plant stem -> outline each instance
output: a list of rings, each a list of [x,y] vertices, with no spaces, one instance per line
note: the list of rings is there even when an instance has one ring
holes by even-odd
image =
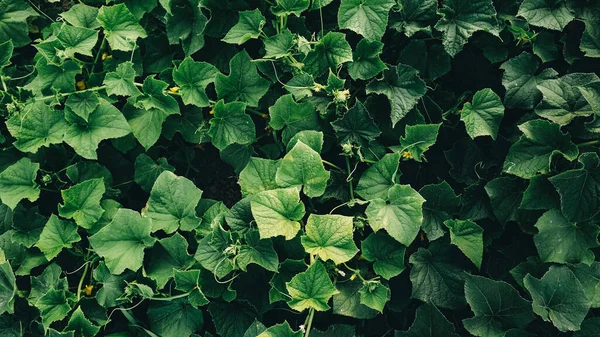
[[[266,114],[260,112],[255,109],[247,107],[246,110],[247,111],[262,118],[264,118]]]
[[[175,299],[183,298],[189,296],[190,294],[190,292],[186,293],[185,293],[168,297],[157,297],[149,298],[149,300],[156,301],[169,301]]]
[[[86,263],[85,267],[84,268],[83,273],[80,279],[78,284],[77,295],[77,300],[79,303],[79,301],[81,297],[81,291],[85,277],[89,268],[90,263]]]
[[[99,59],[102,53],[102,49],[103,49],[106,42],[106,36],[104,35],[101,43],[93,63],[92,69],[91,73],[94,73],[96,67]]]
[[[578,147],[589,146],[600,145],[600,139],[596,139],[598,140],[594,140],[582,143],[577,144]]]
[[[98,86],[100,87],[95,87],[83,90],[73,92],[57,94],[58,95],[46,96],[40,97],[35,99],[34,101],[42,101],[55,98],[60,98],[68,96],[77,93],[81,93],[93,91],[99,91],[107,88],[105,87],[107,86]]]
[[[322,162],[327,165],[332,167],[341,171],[342,171],[344,170],[340,167],[328,161],[322,159]]]
[[[0,73],[0,80],[3,88],[5,92],[8,92],[7,86],[5,82],[4,78]]]
[[[349,158],[348,156],[345,156],[346,168],[347,168],[348,176],[346,180],[348,181],[349,187],[349,191],[351,199],[352,200],[354,200],[354,194],[352,180],[352,171],[350,167],[350,163]]]
[[[306,322],[305,327],[306,327],[306,331],[304,335],[304,337],[309,337],[310,331],[311,329],[314,316],[314,308],[310,308],[309,311]]]

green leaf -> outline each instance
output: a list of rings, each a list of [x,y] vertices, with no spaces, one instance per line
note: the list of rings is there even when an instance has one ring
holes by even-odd
[[[558,194],[555,189],[546,176],[538,175],[530,179],[527,189],[524,191],[522,200],[519,209],[530,210],[547,210],[560,207],[559,198]]]
[[[80,306],[72,313],[68,323],[64,331],[74,331],[78,336],[85,337],[91,337],[96,336],[100,329],[100,327],[95,325],[87,318],[85,316]]]
[[[31,286],[31,290],[27,299],[30,305],[34,306],[41,297],[47,293],[50,289],[63,290],[68,290],[67,278],[61,278],[63,272],[58,264],[52,263],[44,269],[40,276],[30,277]],[[10,280],[10,275],[6,274],[7,280]]]
[[[96,222],[100,219],[104,211],[100,205],[100,202],[105,192],[104,178],[96,178],[87,180],[73,186],[66,190],[60,191],[64,202],[58,207],[59,215],[66,218],[75,220],[77,225],[90,230]]]
[[[274,272],[278,272],[279,263],[277,254],[273,248],[273,245],[270,239],[262,239],[257,231],[249,231],[245,237],[245,244],[241,246],[238,254],[235,259],[236,263],[242,271],[247,271],[247,266],[250,264],[256,264],[270,271]]]
[[[499,96],[490,89],[486,88],[477,92],[473,97],[472,103],[465,103],[460,115],[460,119],[464,122],[466,130],[470,137],[474,139],[479,136],[483,136],[490,135],[495,141],[504,113],[504,107]]]
[[[361,35],[370,40],[381,40],[386,30],[388,22],[388,14],[390,10],[396,3],[394,0],[342,0],[338,12],[338,24],[341,29],[349,29]]]
[[[210,271],[215,275],[217,279],[225,277],[232,271],[233,271],[234,265],[229,255],[226,255],[226,249],[229,248],[232,243],[231,233],[223,230],[219,227],[210,233],[198,242],[198,248],[194,257],[204,268]]]
[[[82,118],[86,121],[88,121],[89,116],[96,108],[100,104],[99,98],[97,93],[93,92],[82,92],[78,93],[75,93],[69,96],[65,103],[66,108],[67,107],[78,116]]]
[[[395,333],[395,337],[459,337],[455,332],[455,328],[434,305],[426,303],[419,306],[416,311],[415,319],[408,331],[404,332],[399,331]]]
[[[5,314],[7,311],[10,315],[14,312],[13,307],[14,301],[14,297],[17,291],[16,279],[9,261],[3,261],[0,265],[0,313]]]
[[[132,274],[128,272],[121,275],[114,275],[110,273],[104,262],[100,262],[97,268],[93,272],[93,276],[96,281],[103,285],[97,292],[95,296],[98,303],[105,308],[115,307],[124,301],[123,296],[126,284],[126,280],[131,278]]]
[[[148,309],[148,316],[151,330],[160,336],[167,337],[188,337],[194,332],[202,329],[204,323],[202,311],[192,306],[186,298],[167,301],[157,301],[153,302]]]
[[[549,179],[559,193],[561,201],[561,210],[566,219],[572,222],[586,221],[600,212],[600,160],[596,153],[584,153],[579,157],[579,161],[581,168],[566,171],[550,178]]]
[[[391,293],[389,288],[379,282],[365,282],[359,292],[360,296],[360,303],[370,308],[382,313],[386,303],[391,299]]]
[[[348,66],[348,72],[351,77],[356,80],[368,80],[376,76],[384,70],[389,68],[381,61],[380,56],[382,52],[384,44],[379,41],[370,41],[367,39],[362,39],[357,45],[353,55],[353,61]]]
[[[40,166],[38,163],[33,163],[29,158],[22,158],[15,163],[9,166],[0,173],[0,198],[4,204],[8,206],[12,211],[22,199],[27,199],[32,202],[38,199],[40,194],[40,186],[35,182]]]
[[[459,53],[472,35],[478,31],[484,31],[495,35],[499,35],[499,30],[495,9],[491,0],[479,0],[475,1],[463,0],[445,0],[442,7],[438,13],[443,17],[436,23],[435,28],[443,33],[443,44],[447,52],[453,57]]]
[[[578,331],[573,334],[573,337],[593,337],[598,336],[598,331],[600,331],[600,318],[596,317],[591,317],[587,319],[581,324],[581,330]]]
[[[306,264],[301,260],[297,260],[287,259],[281,263],[279,267],[278,273],[274,274],[269,283],[271,286],[269,293],[269,301],[271,304],[280,301],[286,301],[290,299],[290,296],[288,292],[286,287],[286,283],[290,281],[295,275],[306,270],[307,268]]]
[[[104,30],[106,39],[113,50],[128,51],[134,50],[138,38],[146,38],[147,34],[143,27],[138,22],[136,18],[123,3],[118,5],[108,6],[103,6],[99,9],[97,19]]]
[[[40,58],[36,65],[37,75],[34,80],[23,87],[30,90],[37,96],[42,96],[41,92],[50,89],[60,92],[73,92],[75,89],[75,77],[81,73],[81,68],[77,63],[71,60],[66,61],[60,65],[56,65],[48,62],[46,58]]]
[[[331,308],[327,303],[332,296],[338,293],[336,288],[331,281],[325,268],[320,261],[315,261],[307,270],[294,276],[290,282],[286,283],[287,289],[292,299],[287,303],[291,308],[298,311],[303,311],[310,308],[320,311],[326,311]]]
[[[294,238],[300,229],[300,225],[299,221],[303,218],[305,211],[304,205],[300,199],[299,190],[296,188],[285,188],[265,191],[257,193],[251,200],[251,209],[257,225],[261,238],[268,238],[283,235],[287,241]]]
[[[352,50],[343,33],[335,32],[329,32],[314,45],[312,50],[307,54],[303,61],[305,65],[302,69],[315,76],[319,76],[329,70],[334,70],[339,66],[344,63],[352,61]]]
[[[389,235],[405,246],[409,246],[415,239],[419,231],[423,218],[422,206],[425,200],[422,196],[408,185],[400,185],[396,184],[390,188],[386,199],[377,198],[371,201],[365,212],[374,231],[385,229]]]
[[[279,186],[284,187],[303,187],[303,193],[309,197],[316,197],[320,196],[325,192],[326,186],[330,176],[330,172],[325,170],[320,155],[311,148],[299,140],[289,153],[288,152],[281,161],[276,174],[276,181]]]
[[[366,200],[382,199],[386,199],[390,188],[397,182],[399,160],[401,155],[398,153],[385,154],[378,162],[377,162],[371,166],[362,174],[356,189],[357,194]]]
[[[360,292],[363,287],[363,282],[357,280],[353,281],[350,281],[338,283],[337,286],[339,292],[333,296],[333,314],[360,319],[373,319],[378,313],[376,310],[372,309],[361,303],[361,297]]]
[[[431,22],[438,18],[436,11],[438,4],[438,2],[434,0],[400,0],[399,3],[402,11],[398,13],[399,18],[393,17],[397,12],[392,11],[392,19],[390,27],[403,32],[409,37],[421,31],[431,35]]]
[[[61,43],[67,56],[72,57],[77,53],[88,56],[93,56],[92,50],[96,44],[98,39],[98,32],[92,29],[72,26],[64,24],[57,36],[57,40]]]
[[[284,143],[288,143],[292,137],[302,130],[320,130],[318,116],[313,106],[309,102],[300,103],[296,103],[290,94],[279,97],[273,106],[269,107],[270,120],[269,125],[275,130],[283,130],[282,135],[282,140]]]
[[[135,162],[134,167],[135,169],[134,180],[145,192],[150,192],[157,178],[165,171],[175,172],[175,168],[168,163],[165,157],[159,158],[156,162],[151,158],[145,154],[142,153],[137,156]]]
[[[211,137],[214,146],[221,150],[232,144],[238,144],[243,145],[252,144],[256,139],[256,132],[254,124],[251,117],[245,113],[246,104],[239,102],[234,102],[226,104],[221,100],[214,105],[214,116],[210,121],[210,128],[208,132]]]
[[[10,58],[11,59],[12,58],[14,49],[14,45],[11,39],[3,43],[0,43],[0,70],[5,67],[11,64]]]
[[[28,17],[39,16],[27,3],[19,0],[0,0],[0,8],[2,8],[2,14],[0,14],[0,41],[7,41],[12,40],[12,42],[16,48],[25,46],[31,42],[31,41],[28,35],[29,31],[27,21]]]
[[[428,249],[420,248],[410,256],[409,261],[413,266],[410,273],[410,278],[412,285],[412,298],[444,308],[455,308],[463,306],[465,302],[463,293],[464,289],[464,273],[462,269],[454,264],[455,258],[449,248],[452,247],[438,241],[431,244]]]
[[[191,270],[185,271],[173,270],[176,285],[175,289],[189,293],[188,299],[189,299],[191,305],[195,307],[203,306],[209,303],[209,301],[204,294],[201,289],[203,283],[200,278],[200,270]]]
[[[253,195],[263,191],[276,189],[279,187],[275,181],[276,172],[279,166],[279,161],[254,157],[253,156],[239,175],[238,182],[241,188],[242,195],[245,196]]]
[[[391,108],[391,120],[393,126],[407,115],[410,110],[415,106],[418,100],[426,93],[427,89],[424,81],[419,78],[418,71],[410,66],[400,64],[383,72],[383,79],[376,79],[369,83],[366,88],[366,93],[369,94],[373,93],[385,95],[389,100]]]
[[[236,337],[243,336],[245,331],[252,325],[256,317],[256,313],[253,307],[245,302],[224,303],[218,302],[214,302],[209,305],[208,309],[213,320],[218,335],[224,337]]]
[[[533,300],[533,311],[545,321],[550,322],[558,329],[562,332],[579,330],[581,324],[589,310],[590,306],[590,302],[587,298],[580,282],[570,270],[565,266],[552,266],[540,280],[528,274],[524,279],[524,285],[531,295]]]
[[[308,9],[310,4],[310,0],[276,0],[277,5],[271,9],[273,13],[277,16],[285,16],[294,15],[300,17],[302,12]],[[317,0],[320,1],[326,1],[324,0]]]
[[[443,222],[447,220],[452,219],[454,214],[458,211],[460,204],[460,197],[457,196],[451,186],[445,180],[440,183],[427,185],[419,190],[419,194],[424,197],[426,201],[423,205],[423,220],[422,227],[430,241],[436,240],[445,235]]]
[[[103,82],[106,87],[107,95],[130,96],[136,96],[142,94],[134,84],[136,74],[132,62],[123,62],[119,63],[115,71],[107,73]]]
[[[373,270],[379,275],[386,279],[390,279],[405,271],[404,258],[406,248],[391,237],[383,232],[377,232],[370,235],[361,243],[361,252],[363,257],[368,261],[374,262],[373,265]]]
[[[419,162],[423,161],[423,154],[432,146],[436,143],[439,130],[441,123],[437,124],[429,124],[407,125],[405,131],[405,137],[401,137],[400,142],[400,147],[398,147],[403,152],[408,151],[413,159]]]
[[[493,213],[500,224],[505,225],[508,221],[512,221],[517,219],[518,206],[520,205],[522,197],[522,181],[511,177],[501,176],[490,181],[484,186],[486,193],[489,197]]]
[[[25,107],[24,111],[20,114],[16,114],[11,118],[6,121],[7,129],[16,140],[13,144],[16,148],[23,152],[27,152],[36,153],[39,148],[62,142],[64,134],[68,126],[67,122],[65,121],[63,112],[59,110],[53,110],[46,104],[42,102],[36,102]]]
[[[481,265],[483,256],[483,229],[475,223],[469,220],[444,220],[444,225],[449,228],[450,232],[451,243],[455,245],[476,265],[478,269],[481,269]]]
[[[68,249],[72,247],[72,243],[78,242],[82,239],[77,232],[77,226],[72,222],[59,219],[56,215],[52,214],[42,231],[39,240],[35,245],[37,247],[44,253],[46,259],[50,260],[56,257],[64,248]]]
[[[523,134],[519,140],[512,145],[506,158],[504,163],[503,172],[513,174],[522,178],[529,179],[534,177],[539,173],[549,173],[553,159],[559,155],[559,154],[570,161],[575,160],[579,153],[578,148],[572,143],[569,135],[561,132],[559,125],[543,120],[531,120],[518,126]]]
[[[337,137],[339,144],[344,144],[348,143],[359,146],[362,149],[367,149],[370,142],[376,139],[381,133],[379,129],[372,119],[364,105],[359,101],[357,100],[354,106],[345,113],[344,116],[331,123]]]
[[[218,71],[213,65],[205,62],[196,62],[190,57],[186,57],[177,68],[174,68],[172,73],[173,79],[178,86],[184,104],[189,105],[194,105],[200,107],[204,107],[209,106],[209,99],[205,92],[206,88],[209,84],[214,82]]]
[[[180,177],[169,171],[164,171],[158,177],[153,185],[147,205],[142,211],[142,215],[152,220],[152,232],[162,230],[169,234],[174,232],[179,229],[187,231],[195,229],[199,224],[199,218],[197,217],[195,209],[202,196],[202,191],[190,180],[184,177]]]
[[[87,123],[66,109],[66,118],[70,125],[65,134],[64,141],[72,147],[73,147],[76,153],[87,159],[97,159],[97,155],[96,151],[100,142],[103,140],[123,137],[131,132],[126,120],[122,113],[115,107],[104,99],[100,99],[100,103],[94,111],[90,114]]]
[[[534,318],[531,308],[531,302],[525,300],[519,294],[511,285],[502,281],[496,281],[481,276],[467,275],[465,285],[465,291],[466,299],[472,310],[475,316],[462,321],[467,331],[476,336],[489,337],[505,337],[505,331],[511,328],[525,328]]]
[[[265,17],[262,14],[259,9],[239,12],[239,19],[236,25],[233,26],[222,40],[227,43],[240,45],[251,39],[257,39],[259,36],[266,21]]]
[[[151,254],[151,260],[146,270],[148,276],[156,281],[158,289],[162,289],[173,276],[174,270],[185,270],[189,268],[193,265],[194,261],[193,257],[188,252],[188,244],[185,238],[177,232],[174,235],[160,240],[155,244]]]
[[[531,54],[524,52],[519,55],[503,63],[499,68],[504,71],[502,79],[502,84],[506,90],[504,98],[504,104],[507,109],[532,109],[542,98],[542,93],[537,89],[537,84],[545,80],[554,78],[558,75],[554,69],[548,68],[538,72],[539,64],[538,58]]]
[[[183,49],[186,57],[195,53],[204,47],[205,42],[204,35],[206,26],[209,21],[203,13],[201,7],[203,2],[196,0],[190,0],[188,1],[178,2],[176,6],[173,6],[171,11],[166,17],[167,22],[166,27],[169,44],[173,45],[181,43]]]
[[[285,29],[279,33],[279,34],[263,39],[263,41],[265,48],[265,54],[264,58],[270,58],[277,59],[285,57],[291,54],[291,51],[294,46],[294,36],[289,29]],[[295,1],[297,0],[290,0]],[[305,0],[298,0],[303,1]]]
[[[534,239],[540,258],[544,262],[551,262],[564,264],[577,263],[581,262],[589,265],[594,261],[595,255],[590,249],[600,246],[597,237],[600,232],[600,228],[594,224],[585,222],[579,223],[574,223],[570,222],[555,208],[544,213],[537,221],[535,225],[538,231]]]
[[[519,7],[517,15],[525,18],[530,25],[546,28],[551,30],[562,31],[566,26],[570,22],[575,18],[572,13],[568,10],[563,1],[530,0],[524,0]]]
[[[582,94],[578,87],[584,87],[590,84],[599,82],[600,80],[596,74],[590,74],[575,73],[566,75],[558,79],[548,79],[537,84],[537,88],[543,93],[543,99],[535,108],[535,113],[542,117],[550,120],[563,126],[568,124],[577,117],[585,117],[595,114],[593,109]]]
[[[65,21],[74,26],[92,29],[95,29],[100,27],[99,23],[96,19],[98,15],[98,8],[81,3],[76,3],[67,11],[60,14],[61,17],[65,19]]]
[[[283,322],[285,323],[275,325],[267,329],[256,337],[302,337],[304,332],[300,331],[293,331],[287,321]],[[308,1],[306,1],[307,5],[308,7]]]
[[[311,214],[308,218],[305,229],[306,235],[301,236],[302,243],[307,253],[316,255],[324,261],[331,260],[336,264],[341,264],[352,259],[358,250],[353,240],[353,217],[349,217],[340,215],[321,215]]]
[[[64,290],[58,290],[52,288],[35,303],[35,307],[40,310],[40,315],[42,319],[42,323],[45,329],[48,329],[51,323],[61,320],[67,316],[71,309],[71,307],[67,300],[67,292]]]
[[[598,23],[599,19],[595,21],[586,21],[585,24],[585,30],[584,30],[580,45],[580,50],[584,53],[586,57],[596,58],[600,58],[600,32],[598,29]]]
[[[218,97],[226,102],[241,101],[252,107],[257,107],[260,99],[268,90],[269,86],[269,82],[260,76],[248,53],[244,50],[235,55],[230,62],[230,73],[228,76],[221,74],[216,74],[215,87]]]
[[[150,236],[152,225],[150,219],[142,217],[139,213],[128,209],[123,208],[119,209],[110,223],[95,234],[89,237],[90,244],[98,255],[104,258],[107,267],[112,274],[118,275],[129,269],[135,272],[141,267],[143,263],[144,249],[150,247],[154,244],[155,239]]]

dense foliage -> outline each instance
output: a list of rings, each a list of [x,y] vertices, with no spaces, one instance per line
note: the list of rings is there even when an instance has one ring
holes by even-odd
[[[449,337],[600,336],[600,242],[600,0],[123,0],[0,0],[0,201],[0,336],[323,337]]]

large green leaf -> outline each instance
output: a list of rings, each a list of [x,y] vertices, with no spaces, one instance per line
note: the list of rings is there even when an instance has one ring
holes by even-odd
[[[56,215],[52,214],[50,218],[44,227],[40,235],[39,241],[34,245],[42,251],[47,259],[50,260],[54,258],[65,248],[70,249],[73,243],[78,242],[82,239],[77,232],[77,226],[72,222],[59,219]]]
[[[578,331],[590,307],[590,301],[586,296],[582,285],[572,272],[565,266],[552,266],[548,272],[540,279],[535,278],[529,274],[524,278],[524,286],[531,294],[533,301],[533,311],[545,321],[550,322],[558,329],[563,332],[570,331]]]
[[[400,64],[392,68],[391,66],[389,70],[384,71],[383,79],[377,79],[368,84],[366,90],[367,94],[373,93],[385,95],[389,100],[391,108],[391,120],[393,126],[407,115],[410,110],[414,107],[419,99],[426,93],[427,89],[424,81],[418,75],[418,71],[410,66]]]
[[[14,298],[17,291],[16,279],[9,261],[5,261],[0,264],[0,313],[4,314],[5,312],[12,313],[13,311]]]
[[[349,29],[361,35],[370,40],[380,40],[383,36],[386,30],[388,21],[388,14],[390,10],[396,3],[394,0],[342,0],[338,12],[338,24],[341,29]]]
[[[504,113],[504,107],[499,96],[488,88],[478,91],[473,97],[472,103],[465,103],[460,115],[462,120],[465,124],[466,131],[473,140],[476,137],[490,135],[495,141]]]
[[[7,205],[13,211],[17,205],[21,200],[26,199],[33,202],[39,198],[40,192],[40,186],[36,183],[36,179],[40,165],[27,158],[22,158],[15,163],[9,166],[0,173],[0,198],[3,204]]]
[[[539,62],[538,58],[531,54],[524,52],[519,55],[503,63],[499,68],[504,71],[502,79],[502,84],[506,90],[504,97],[504,103],[506,108],[515,109],[532,109],[542,98],[542,93],[538,90],[537,85],[541,81],[557,77],[557,72],[550,67],[538,72]]]
[[[100,327],[95,325],[87,318],[85,316],[80,305],[72,314],[64,331],[71,331],[82,337],[91,337],[96,336],[100,329]]]
[[[103,83],[106,87],[107,95],[132,96],[137,96],[141,93],[134,83],[134,80],[136,75],[132,62],[123,62],[118,65],[115,71],[108,72],[105,77]]]
[[[349,75],[354,79],[368,80],[374,77],[384,70],[389,69],[380,58],[384,45],[384,44],[378,41],[370,41],[367,39],[362,39],[357,45],[353,54],[353,61],[348,66]]]
[[[90,113],[88,121],[86,122],[66,109],[66,118],[70,125],[67,130],[64,137],[64,141],[72,147],[78,154],[87,159],[97,159],[97,155],[96,151],[99,144],[102,140],[118,138],[126,135],[130,133],[130,127],[122,113],[115,107],[104,99],[100,99],[100,103],[92,113]]]
[[[112,274],[118,275],[123,273],[127,269],[135,271],[142,267],[144,254],[144,249],[154,245],[155,239],[150,236],[152,225],[150,219],[142,217],[139,213],[128,209],[123,208],[119,209],[110,223],[95,234],[89,237],[90,244],[98,255],[104,258],[107,267]]]
[[[483,251],[484,247],[483,242],[483,229],[475,223],[469,220],[444,220],[444,225],[449,228],[450,232],[451,243],[455,245],[480,269],[483,257]]]
[[[336,286],[339,292],[333,296],[333,313],[338,315],[360,319],[372,319],[379,313],[375,310],[361,303],[361,296],[360,292],[363,288],[363,282],[356,280],[353,281],[349,280],[345,282],[339,283]],[[349,336],[355,335],[353,334]]]
[[[275,325],[267,329],[256,337],[302,337],[304,332],[300,331],[293,331],[288,322],[286,320],[284,323]]]
[[[205,92],[206,88],[209,84],[214,82],[218,71],[213,65],[205,62],[196,62],[190,57],[186,57],[177,68],[174,68],[172,73],[173,79],[178,86],[184,104],[189,105],[194,105],[200,107],[205,107],[209,105],[209,99]]]
[[[319,311],[325,311],[331,308],[328,304],[330,298],[338,292],[331,281],[325,268],[320,261],[316,261],[305,271],[294,276],[290,282],[286,283],[287,289],[292,299],[287,303],[291,308],[298,311],[303,311],[310,308]]]
[[[196,207],[202,196],[202,191],[196,187],[194,183],[185,177],[180,177],[169,171],[164,171],[158,177],[153,185],[147,205],[142,211],[142,215],[151,219],[153,233],[154,231],[162,230],[167,233],[174,233],[178,228],[188,231],[196,228],[199,224],[199,219],[196,213]]]
[[[150,263],[146,269],[146,272],[149,277],[155,280],[159,289],[164,287],[169,280],[173,278],[174,274],[174,270],[185,270],[189,268],[193,265],[194,261],[193,257],[188,252],[188,244],[185,238],[177,232],[174,235],[160,240],[155,244],[152,250]]]
[[[150,192],[157,178],[165,171],[174,172],[175,168],[169,164],[164,157],[159,158],[156,162],[151,158],[145,154],[141,153],[136,157],[134,167],[135,169],[134,180],[145,192]]]
[[[300,221],[303,217],[305,213],[304,205],[300,200],[299,190],[296,188],[288,188],[284,189],[278,189],[260,192],[251,199],[251,209],[257,225],[261,238],[268,238],[283,235],[287,241],[294,238],[300,229]]]
[[[503,172],[510,173],[522,178],[531,179],[539,173],[549,173],[551,164],[554,158],[560,154],[565,158],[571,161],[576,159],[579,153],[578,149],[571,141],[570,136],[561,132],[559,125],[543,120],[532,120],[518,126],[523,134],[519,140],[512,145],[506,158],[504,163]]]
[[[244,332],[251,326],[256,317],[256,313],[253,307],[249,304],[245,302],[224,303],[220,302],[214,302],[209,305],[208,309],[215,325],[216,330],[221,337],[235,337],[244,336]]]
[[[168,41],[172,45],[181,43],[183,49],[186,56],[190,56],[198,51],[204,46],[205,42],[204,35],[206,26],[209,21],[203,13],[201,7],[202,3],[198,0],[185,0],[183,1],[178,1],[176,5],[172,7],[170,13],[167,14],[166,19],[167,22],[166,26]]]
[[[337,32],[329,32],[314,45],[312,50],[307,54],[303,61],[305,65],[303,69],[312,75],[319,76],[321,75],[330,69],[335,69],[342,64],[348,62],[352,62],[352,50],[346,39],[345,34]]]
[[[103,6],[99,9],[97,19],[104,30],[106,38],[111,48],[115,50],[127,51],[131,51],[135,48],[138,38],[144,38],[148,36],[144,28],[139,24],[137,19],[124,4],[117,4],[119,5],[107,6]]]
[[[236,255],[235,260],[241,270],[246,271],[249,264],[256,264],[270,271],[274,272],[278,272],[279,263],[277,254],[270,239],[261,239],[260,235],[257,230],[246,233],[245,240],[245,244],[241,246],[238,255]]]
[[[283,130],[282,135],[282,139],[284,143],[288,143],[290,139],[300,131],[305,130],[320,130],[317,113],[312,105],[307,102],[297,104],[289,93],[278,98],[274,105],[269,108],[270,119],[269,124],[274,130]]]
[[[470,275],[466,277],[465,288],[466,299],[472,311],[476,316],[463,320],[466,329],[472,334],[476,336],[489,337],[504,337],[507,330],[511,328],[525,328],[534,318],[531,307],[531,302],[525,300],[519,294],[511,285],[502,281],[497,281],[479,276]]]
[[[443,222],[453,218],[453,214],[457,213],[460,205],[460,197],[456,195],[451,186],[445,181],[438,184],[432,184],[424,186],[418,193],[426,200],[423,206],[423,220],[422,227],[430,241],[436,240],[445,235]]]
[[[76,76],[81,73],[81,67],[75,62],[69,59],[60,65],[51,63],[45,58],[40,58],[36,65],[37,75],[34,80],[25,86],[25,88],[33,91],[36,96],[43,96],[42,91],[55,90],[59,92],[72,92],[75,90]]]
[[[67,292],[64,290],[50,289],[47,293],[40,297],[38,301],[35,303],[35,307],[40,310],[40,315],[42,319],[42,323],[45,329],[49,327],[51,323],[61,320],[67,316],[71,309],[71,307],[67,300]]]
[[[79,27],[94,29],[100,27],[100,23],[96,20],[98,13],[98,8],[81,3],[76,3],[67,11],[61,13],[61,17],[65,19],[65,21],[74,26]]]
[[[565,28],[565,26],[575,18],[565,5],[564,1],[542,0],[524,0],[521,4],[518,11],[518,15],[526,19],[529,24],[545,28],[552,30],[561,31]]]
[[[157,301],[153,302],[148,309],[148,314],[151,330],[160,336],[169,337],[189,337],[192,333],[201,329],[204,323],[202,311],[192,306],[186,298],[169,301]]]
[[[258,8],[250,11],[243,11],[239,12],[239,19],[236,25],[233,26],[222,40],[223,41],[232,44],[236,44],[240,45],[251,39],[255,39],[258,38],[266,21],[265,17],[262,14]]]
[[[431,24],[437,17],[436,10],[438,6],[438,2],[435,0],[399,0],[398,3],[400,4],[401,10],[398,14],[399,18],[392,17],[390,26],[398,31],[402,31],[409,37],[420,31],[431,34]],[[396,13],[393,11],[392,15]]]
[[[0,0],[0,7],[2,11],[0,15],[0,41],[7,41],[11,40],[15,47],[22,47],[26,45],[31,41],[28,35],[29,31],[27,20],[29,17],[38,16],[37,12],[32,9],[27,2],[19,0]]]
[[[390,188],[386,199],[377,198],[371,201],[365,212],[369,220],[370,226],[376,231],[384,229],[396,240],[406,246],[410,245],[416,237],[420,229],[423,218],[422,204],[426,201],[422,196],[408,185],[400,185],[396,184]]]
[[[556,209],[552,209],[543,214],[538,220],[535,225],[538,231],[534,239],[540,258],[544,262],[551,262],[564,264],[581,262],[589,265],[594,261],[595,255],[590,249],[600,246],[597,237],[600,232],[600,228],[597,225],[585,222],[579,223],[571,223]]]
[[[105,192],[105,183],[103,178],[96,178],[87,180],[73,186],[66,190],[60,191],[64,202],[58,207],[59,215],[66,218],[75,220],[78,225],[86,229],[91,229],[96,222],[100,219],[104,211],[100,205],[100,202]]]
[[[369,235],[361,244],[361,252],[363,257],[367,260],[373,262],[373,270],[379,275],[386,279],[390,279],[400,274],[405,269],[404,258],[406,247],[399,243],[390,236],[380,231]]]
[[[559,193],[561,201],[561,210],[566,219],[572,222],[578,222],[588,220],[600,212],[600,159],[596,153],[584,153],[579,158],[580,168],[563,172],[549,179]]]
[[[308,218],[305,229],[306,235],[302,235],[302,243],[307,253],[315,255],[319,257],[324,261],[331,260],[336,264],[340,264],[348,261],[354,257],[358,250],[353,240],[353,218],[340,215],[319,215],[311,214]]]
[[[239,175],[238,183],[241,187],[242,195],[245,196],[256,194],[260,192],[279,188],[275,180],[276,173],[279,166],[279,161],[254,157],[252,157]]]
[[[98,32],[92,29],[72,26],[64,24],[57,36],[57,40],[61,43],[64,48],[65,53],[72,58],[77,53],[88,56],[93,56],[92,51],[97,42],[98,36]]]
[[[442,7],[438,12],[443,16],[434,27],[443,33],[443,43],[446,50],[452,57],[460,52],[473,34],[478,31],[484,31],[496,35],[500,34],[495,9],[491,0],[477,0],[473,1],[467,0],[445,0]]]
[[[425,303],[417,308],[414,321],[410,328],[406,332],[398,331],[395,333],[395,337],[458,337],[458,335],[454,333],[455,331],[454,327],[434,305]]]
[[[393,153],[391,154],[387,154],[377,162],[368,168],[361,176],[356,189],[357,194],[366,200],[382,199],[386,199],[388,194],[389,189],[397,183],[398,170],[398,166],[401,155],[398,153]]]
[[[224,149],[228,146],[234,144],[246,145],[254,142],[256,138],[256,132],[254,124],[251,117],[245,113],[246,104],[239,102],[234,102],[226,104],[221,100],[213,107],[214,116],[210,121],[210,128],[208,133],[211,137],[213,145],[220,150]]]
[[[301,141],[298,141],[291,151],[288,152],[281,161],[276,174],[276,180],[277,184],[283,187],[287,187],[291,186],[302,187],[304,194],[310,197],[316,197],[320,196],[325,192],[326,186],[330,176],[330,172],[325,170],[320,156],[317,152]]]
[[[405,131],[405,137],[400,138],[400,146],[392,149],[398,149],[404,152],[408,152],[413,159],[419,162],[423,161],[423,154],[432,146],[436,143],[439,130],[441,124],[421,124],[417,125],[407,125]]]
[[[228,76],[221,74],[217,74],[215,81],[215,87],[218,97],[226,102],[241,101],[252,107],[256,107],[261,97],[265,95],[269,87],[269,82],[263,78],[258,74],[256,66],[251,62],[252,60],[245,50],[235,55],[230,62],[230,72]]]
[[[370,142],[376,139],[381,133],[379,129],[372,119],[364,105],[359,101],[357,101],[354,106],[345,113],[344,116],[331,123],[339,143],[344,144],[349,143],[360,147],[366,151]]]

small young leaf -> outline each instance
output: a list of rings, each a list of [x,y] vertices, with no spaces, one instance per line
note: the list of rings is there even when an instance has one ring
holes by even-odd
[[[75,220],[77,225],[86,229],[91,229],[94,224],[98,221],[104,212],[100,204],[100,202],[105,192],[104,178],[96,178],[90,179],[75,185],[66,190],[60,191],[64,202],[58,207],[59,215],[66,218]]]
[[[287,290],[292,298],[288,303],[291,308],[298,311],[303,311],[310,308],[320,311],[326,311],[331,308],[327,303],[332,296],[339,293],[331,281],[325,268],[320,261],[316,261],[304,272],[297,274],[290,282],[286,283]]]
[[[490,135],[495,141],[500,125],[500,123],[504,115],[504,107],[499,96],[488,88],[478,91],[473,97],[472,103],[465,103],[460,116],[461,120],[465,123],[465,127],[469,136],[473,139],[479,136],[483,136]]]

